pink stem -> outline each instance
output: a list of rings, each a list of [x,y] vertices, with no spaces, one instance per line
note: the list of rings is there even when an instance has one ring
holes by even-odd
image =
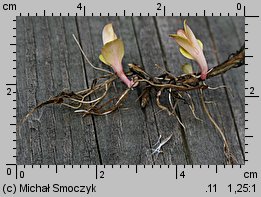
[[[134,82],[128,79],[124,72],[122,68],[122,65],[117,65],[119,66],[114,66],[113,69],[114,71],[117,75],[129,88],[133,86]]]
[[[208,66],[204,55],[203,52],[204,51],[200,51],[199,55],[195,58],[197,62],[198,63],[201,70],[201,79],[204,80],[206,79],[208,70]]]

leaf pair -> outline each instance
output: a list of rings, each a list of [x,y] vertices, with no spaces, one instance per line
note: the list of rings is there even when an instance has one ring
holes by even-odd
[[[190,28],[186,23],[186,19],[184,22],[184,29],[179,29],[176,34],[171,34],[170,37],[174,38],[174,39],[180,47],[180,51],[186,58],[194,60],[198,63],[201,70],[201,79],[204,80],[206,79],[207,74],[208,70],[208,66],[203,52],[203,45],[201,41],[197,39],[196,38],[193,32]]]

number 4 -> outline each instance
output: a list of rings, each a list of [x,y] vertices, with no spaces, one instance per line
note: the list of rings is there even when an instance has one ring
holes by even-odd
[[[82,6],[80,2],[77,6],[77,8],[81,10],[82,8]]]
[[[183,170],[180,174],[180,177],[185,178],[185,172]]]

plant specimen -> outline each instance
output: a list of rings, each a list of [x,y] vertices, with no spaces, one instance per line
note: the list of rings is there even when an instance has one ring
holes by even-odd
[[[105,25],[102,34],[103,44],[99,58],[107,66],[103,68],[96,67],[90,62],[87,56],[84,52],[75,36],[73,36],[86,61],[95,69],[101,72],[101,76],[93,80],[91,87],[77,92],[64,92],[52,97],[48,100],[41,103],[34,108],[21,120],[21,124],[36,110],[48,104],[59,104],[73,109],[75,112],[80,113],[84,116],[91,115],[96,115],[100,116],[110,114],[124,105],[124,101],[128,98],[128,94],[133,90],[140,87],[143,91],[139,97],[142,109],[146,107],[151,95],[152,100],[161,110],[166,112],[171,116],[175,117],[183,128],[185,127],[179,118],[176,113],[176,108],[179,102],[185,100],[189,107],[193,115],[196,119],[201,120],[196,116],[194,104],[189,93],[191,91],[198,91],[200,96],[202,107],[211,122],[217,130],[224,143],[224,152],[228,164],[237,163],[230,149],[224,133],[212,117],[205,103],[204,94],[204,90],[209,89],[206,80],[226,72],[231,69],[239,67],[245,64],[244,60],[245,56],[245,47],[243,46],[235,53],[234,53],[224,62],[210,69],[208,67],[207,61],[204,54],[202,42],[196,38],[193,32],[184,20],[184,29],[178,30],[176,34],[170,34],[170,39],[174,39],[179,46],[180,52],[187,58],[196,61],[200,69],[200,73],[195,73],[190,64],[185,64],[181,66],[184,74],[176,76],[160,67],[165,73],[158,76],[153,76],[148,73],[140,66],[133,63],[128,64],[128,71],[124,73],[122,62],[124,55],[124,41],[117,37],[114,31],[111,23]],[[126,88],[119,96],[109,97],[113,83],[120,83],[123,82]],[[160,152],[160,148],[171,138],[171,136],[162,143],[158,143],[159,146],[154,149],[154,152]],[[164,104],[160,101],[162,97],[167,95],[168,104]],[[163,95],[163,92],[168,93]]]

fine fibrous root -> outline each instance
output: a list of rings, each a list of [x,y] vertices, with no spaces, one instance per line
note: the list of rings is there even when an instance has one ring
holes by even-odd
[[[200,91],[200,98],[203,110],[204,110],[209,119],[216,129],[221,137],[223,141],[224,145],[224,153],[227,160],[226,163],[232,165],[236,163],[236,161],[235,157],[231,151],[229,147],[229,145],[225,135],[221,128],[220,128],[216,122],[213,118],[208,109],[205,103],[203,91],[202,90],[198,90]]]

